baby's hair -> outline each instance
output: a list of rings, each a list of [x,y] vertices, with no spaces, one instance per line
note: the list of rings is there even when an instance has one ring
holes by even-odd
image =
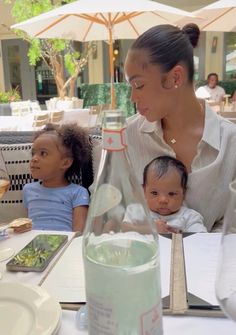
[[[170,169],[174,169],[180,174],[181,180],[181,186],[185,192],[187,188],[188,174],[187,170],[185,166],[182,162],[175,158],[168,156],[160,156],[155,158],[146,165],[144,169],[143,176],[143,185],[145,186],[147,182],[147,176],[149,171],[151,170],[155,172],[157,178],[160,178],[167,173]]]
[[[58,138],[58,151],[61,145],[67,150],[69,155],[73,158],[73,163],[68,169],[65,174],[66,180],[74,175],[76,175],[80,177],[81,169],[88,164],[91,157],[91,145],[88,133],[86,129],[81,127],[74,123],[72,124],[63,124],[60,126],[48,123],[41,131],[36,133],[34,140],[35,140],[40,136],[44,134],[55,134]]]

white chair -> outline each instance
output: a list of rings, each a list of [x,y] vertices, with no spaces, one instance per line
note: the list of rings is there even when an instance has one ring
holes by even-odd
[[[21,116],[26,115],[31,113],[30,100],[27,101],[11,102],[10,105],[13,117],[14,116]]]
[[[54,124],[60,124],[63,119],[64,113],[64,111],[54,110],[56,111],[51,111],[50,114],[50,122]]]
[[[82,109],[83,108],[83,104],[84,100],[83,99],[79,99],[77,98],[73,100],[73,99],[72,97],[73,104],[73,108],[81,108]]]
[[[30,106],[31,110],[33,113],[36,112],[41,112],[41,108],[38,101],[30,101]]]
[[[49,122],[49,113],[47,111],[43,111],[39,113],[35,113],[33,119],[33,125],[32,125],[34,130],[36,130],[40,129]]]

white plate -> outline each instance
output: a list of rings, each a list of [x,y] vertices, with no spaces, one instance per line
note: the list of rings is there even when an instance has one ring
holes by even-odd
[[[0,328],[1,334],[14,335],[50,335],[54,334],[60,324],[61,312],[60,304],[53,299],[45,290],[37,286],[33,286],[17,283],[5,282],[7,283],[0,283]]]
[[[0,248],[0,262],[4,261],[10,258],[14,255],[14,250],[11,248],[7,248],[1,249],[1,246]]]

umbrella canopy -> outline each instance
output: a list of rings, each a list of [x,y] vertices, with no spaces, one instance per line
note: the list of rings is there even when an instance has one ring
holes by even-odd
[[[201,24],[201,29],[205,31],[222,31],[226,32],[232,31],[236,31],[236,0],[220,0],[218,1],[213,3],[203,8],[198,14],[200,16],[204,16],[208,17],[209,15],[209,19]]]
[[[196,16],[191,21],[197,24],[202,31],[211,31],[232,32],[236,31],[236,0],[220,0],[208,5],[197,11],[192,13]],[[189,22],[189,18],[184,18],[177,22],[178,25],[182,26],[188,22]]]
[[[32,37],[45,38],[58,38],[76,40],[84,42],[86,41],[105,40],[109,42],[109,53],[112,94],[111,99],[113,108],[115,103],[114,88],[113,41],[116,39],[134,39],[152,26],[159,24],[174,23],[183,16],[188,16],[192,17],[193,15],[185,11],[156,2],[147,0],[80,0],[63,6],[28,20],[12,26],[12,28],[22,30]]]

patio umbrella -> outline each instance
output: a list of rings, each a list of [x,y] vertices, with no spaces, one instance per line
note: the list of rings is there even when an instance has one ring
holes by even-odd
[[[202,31],[211,31],[232,32],[236,31],[236,0],[220,0],[208,5],[197,11],[193,12],[195,16],[191,21],[197,24]],[[189,18],[184,18],[177,22],[178,26],[182,26],[189,22]]]
[[[109,44],[109,64],[111,80],[111,97],[112,107],[115,107],[114,78],[113,49],[113,41],[116,39],[134,39],[152,26],[159,24],[174,23],[183,16],[192,16],[192,14],[179,9],[161,4],[157,2],[146,0],[78,0],[23,22],[13,25],[12,28],[22,30],[32,37],[45,38],[58,38],[76,40],[84,42],[87,41],[106,40]]]

